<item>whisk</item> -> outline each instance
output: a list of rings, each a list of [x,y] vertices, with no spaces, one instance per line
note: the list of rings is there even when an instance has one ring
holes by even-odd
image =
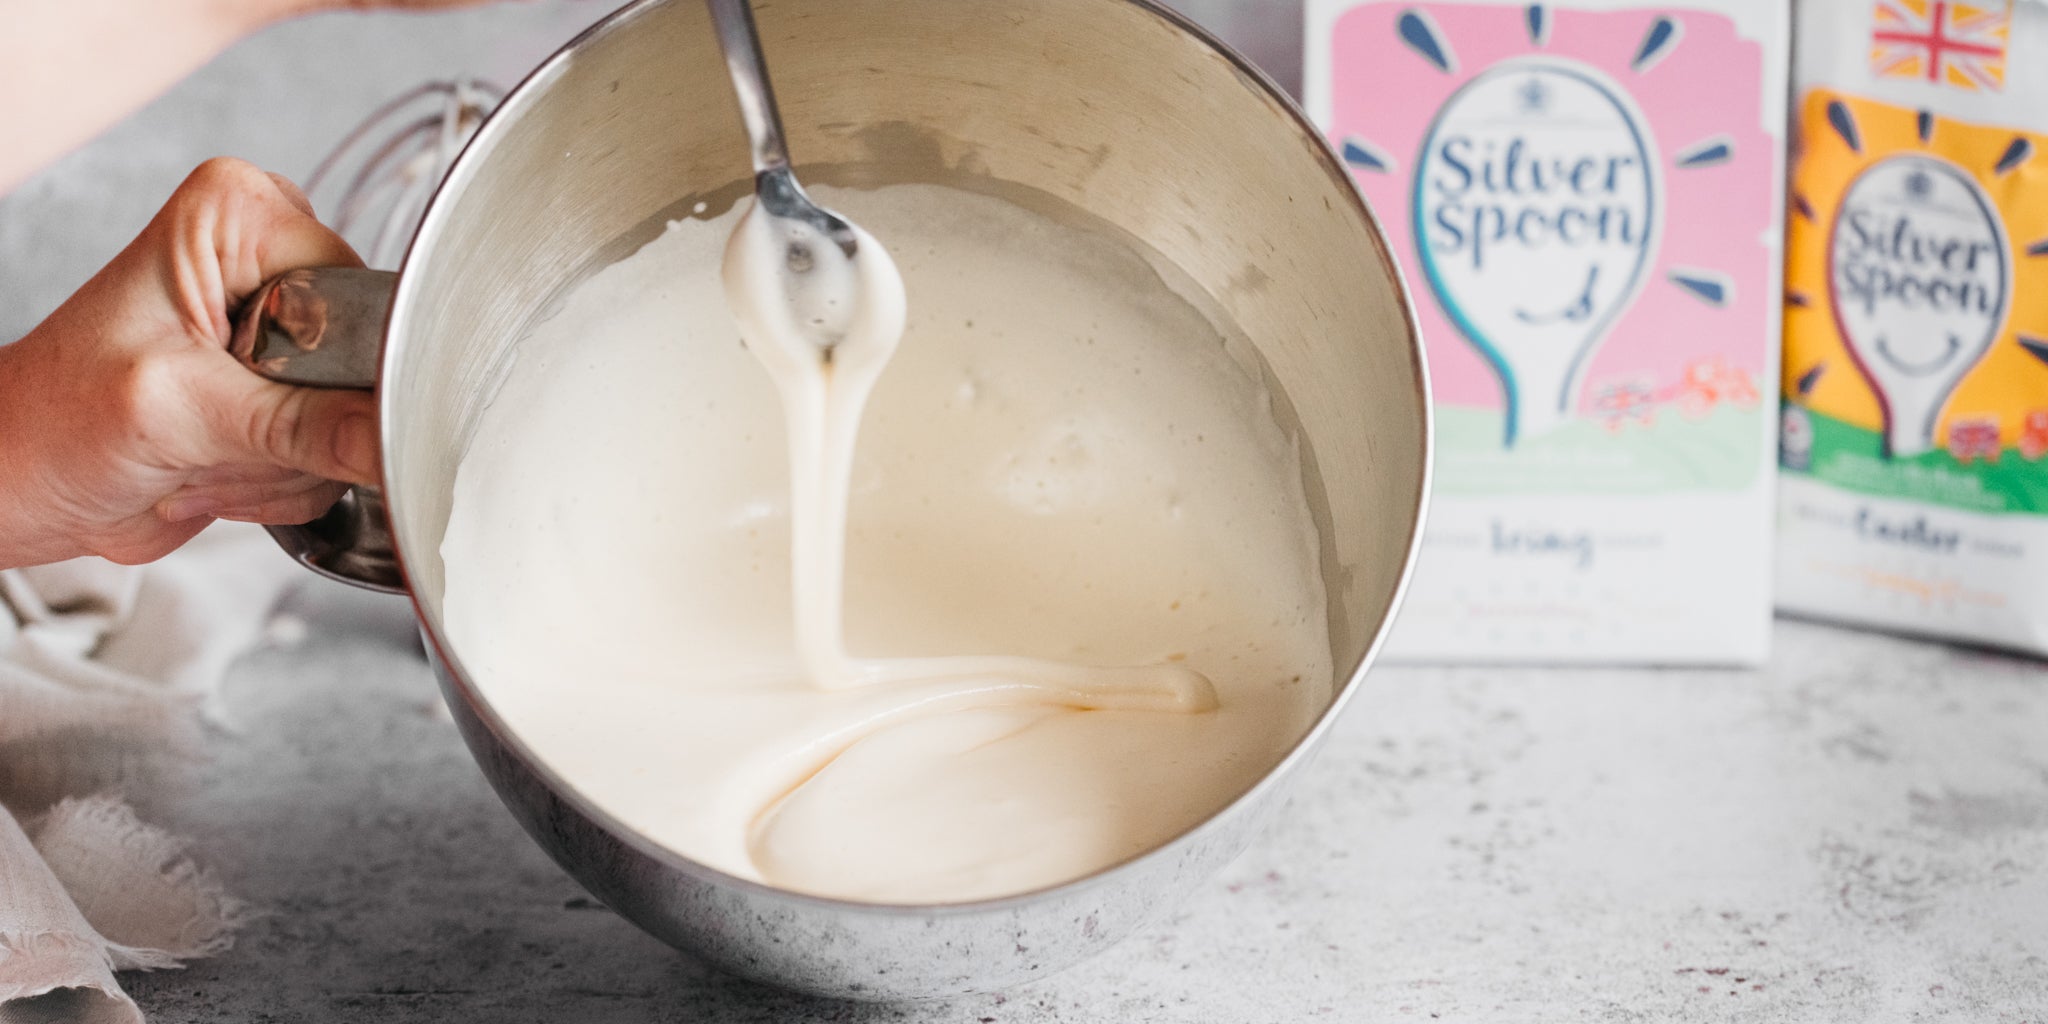
[[[351,243],[371,268],[396,269],[433,194],[461,150],[494,107],[505,98],[505,90],[493,84],[466,76],[425,82],[382,104],[347,134],[313,171],[305,190],[333,228]]]

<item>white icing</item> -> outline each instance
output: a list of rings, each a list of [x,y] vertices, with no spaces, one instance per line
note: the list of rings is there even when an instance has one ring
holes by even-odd
[[[1219,332],[1126,248],[997,200],[929,185],[823,192],[823,200],[891,241],[861,238],[859,268],[819,266],[841,278],[793,317],[779,287],[785,244],[761,216],[679,221],[642,251],[584,281],[529,339],[462,461],[445,545],[445,619],[454,648],[498,710],[550,766],[611,813],[666,846],[733,874],[822,895],[894,902],[944,902],[1006,895],[1083,876],[1164,842],[1229,802],[1281,758],[1330,698],[1331,671],[1323,592],[1297,457],[1257,380],[1228,356]],[[814,319],[845,328],[827,363],[803,330]],[[723,291],[719,250],[730,235]]]

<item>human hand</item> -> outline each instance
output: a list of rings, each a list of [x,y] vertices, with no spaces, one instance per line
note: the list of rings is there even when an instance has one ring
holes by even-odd
[[[374,398],[362,392],[294,388],[262,379],[226,353],[232,313],[264,280],[298,267],[361,265],[349,246],[316,220],[303,194],[288,182],[240,161],[218,158],[195,169],[136,240],[24,339],[0,348],[0,569],[95,553],[131,565],[163,556],[218,518],[267,523],[305,523],[329,507],[349,483],[375,483],[379,472]]]

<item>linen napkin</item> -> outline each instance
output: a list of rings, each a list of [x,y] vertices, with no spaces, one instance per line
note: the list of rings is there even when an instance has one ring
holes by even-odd
[[[115,970],[167,968],[226,949],[245,909],[187,856],[181,841],[139,820],[125,799],[161,794],[192,767],[202,753],[202,716],[228,664],[257,640],[281,592],[302,575],[258,528],[224,522],[156,564],[135,569],[92,558],[0,573],[0,1024],[56,1022],[141,1024],[142,1014],[115,981]]]

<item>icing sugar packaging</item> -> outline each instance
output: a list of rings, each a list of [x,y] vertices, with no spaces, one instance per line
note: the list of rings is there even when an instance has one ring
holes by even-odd
[[[1697,0],[1687,3],[1311,0],[1306,11],[1305,97],[1383,222],[1414,295],[1431,367],[1438,426],[1436,489],[1422,557],[1388,655],[1412,660],[1754,664],[1766,658],[1771,605],[1770,548],[1779,338],[1788,13],[1784,0]]]
[[[1805,3],[1800,7],[1794,130],[1798,141],[1789,224],[1778,589],[1784,609],[1865,624],[2048,653],[2048,366],[2048,4],[1868,0],[1855,3]]]

